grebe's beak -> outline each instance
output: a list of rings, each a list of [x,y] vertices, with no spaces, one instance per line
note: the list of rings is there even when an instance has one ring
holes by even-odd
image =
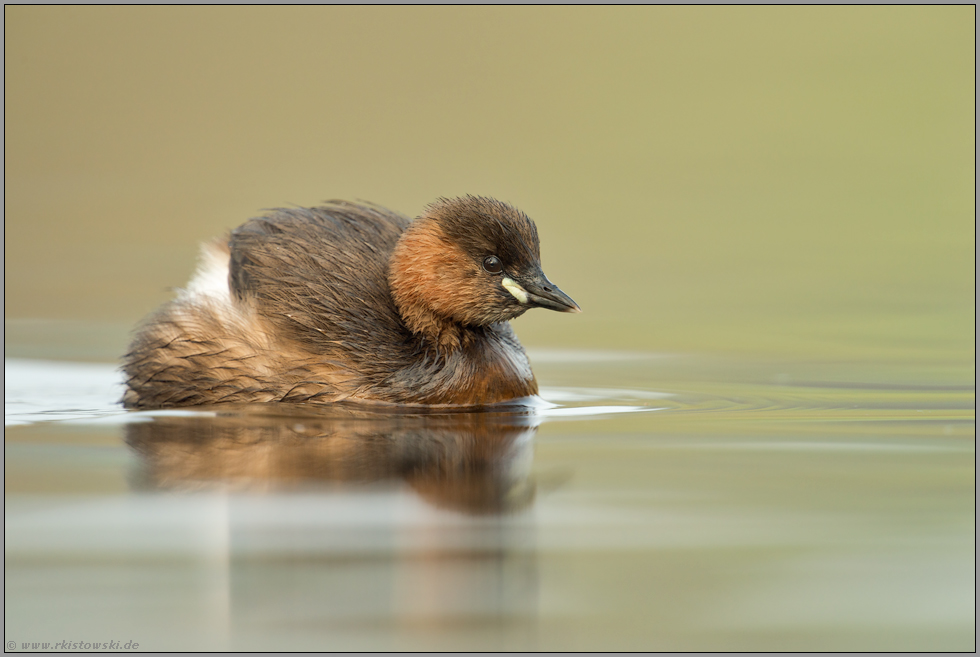
[[[581,309],[573,300],[548,279],[541,270],[537,270],[529,275],[521,277],[518,283],[506,277],[503,282],[504,287],[523,304],[533,307],[540,307],[562,312],[580,313]]]

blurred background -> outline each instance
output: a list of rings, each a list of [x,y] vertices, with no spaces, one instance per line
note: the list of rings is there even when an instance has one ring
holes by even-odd
[[[130,327],[190,279],[200,242],[270,208],[336,198],[371,200],[414,217],[436,197],[470,193],[498,197],[524,209],[539,224],[545,272],[584,307],[580,317],[533,312],[514,323],[526,345],[829,358],[939,359],[972,368],[975,320],[975,7],[284,7],[5,7],[5,355],[111,361],[124,351]]]

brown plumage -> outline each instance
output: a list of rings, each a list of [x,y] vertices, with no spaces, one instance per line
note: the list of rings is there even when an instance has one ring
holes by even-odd
[[[282,209],[244,223],[225,240],[205,244],[200,269],[186,289],[142,323],[123,362],[128,386],[122,402],[130,408],[153,408],[222,403],[368,401],[432,405],[484,405],[537,394],[537,386],[526,356],[507,322],[534,306],[575,313],[579,307],[541,273],[537,231],[533,222],[516,208],[493,199],[469,196],[436,201],[415,221],[376,205],[335,201],[310,209]]]

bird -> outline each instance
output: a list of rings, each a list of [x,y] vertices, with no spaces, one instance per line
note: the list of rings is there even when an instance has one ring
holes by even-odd
[[[257,403],[320,404],[355,402],[434,407],[481,407],[535,396],[539,390],[527,356],[508,322],[532,308],[581,313],[580,307],[543,274],[537,226],[522,210],[494,198],[471,195],[436,199],[415,220],[374,203],[333,200],[311,208],[280,208],[251,219],[221,238],[203,244],[198,269],[187,286],[138,325],[122,364],[126,384],[122,405],[134,409]]]

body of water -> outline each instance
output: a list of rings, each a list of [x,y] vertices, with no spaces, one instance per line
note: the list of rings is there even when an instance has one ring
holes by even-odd
[[[943,368],[875,367],[846,371],[814,363],[742,361],[689,355],[532,350],[544,398],[531,407],[476,414],[385,414],[363,408],[245,407],[131,413],[119,408],[120,374],[110,365],[12,359],[5,361],[5,576],[7,641],[135,641],[146,649],[332,650],[973,650],[975,622],[974,388],[970,382],[942,381]]]

